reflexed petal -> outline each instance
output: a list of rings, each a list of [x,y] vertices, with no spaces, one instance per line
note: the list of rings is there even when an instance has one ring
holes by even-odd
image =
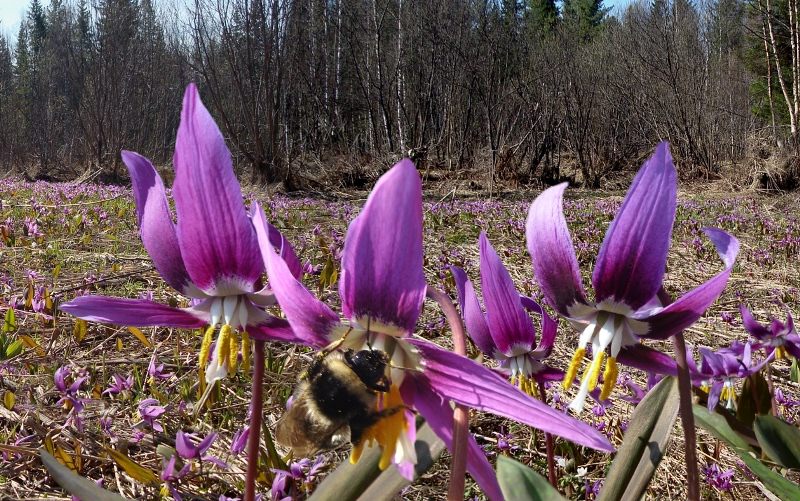
[[[190,280],[182,259],[174,224],[171,217],[163,181],[149,160],[134,152],[122,151],[122,159],[128,169],[131,179],[142,243],[150,256],[158,272],[167,283],[180,292],[185,293]]]
[[[453,410],[449,403],[441,398],[423,377],[405,378],[402,389],[404,402],[413,402],[414,408],[425,418],[427,423],[438,437],[443,440],[448,450],[452,451],[453,443]],[[503,498],[496,475],[483,450],[476,442],[473,436],[469,433],[467,452],[467,470],[490,500],[502,500]]]
[[[303,274],[303,267],[298,258],[291,244],[282,234],[278,229],[268,222],[266,222],[270,243],[277,249],[280,256],[286,263],[289,270],[296,279],[301,279]],[[253,214],[262,211],[256,202],[253,205]]]
[[[545,358],[549,357],[552,351],[557,333],[557,324],[556,320],[549,316],[543,308],[531,298],[524,296],[519,297],[524,308],[537,314],[542,318],[541,323],[542,332],[540,341],[537,348],[533,354],[535,358]]]
[[[619,363],[648,372],[652,372],[660,374],[677,376],[677,365],[674,359],[668,355],[664,353],[641,344],[630,346],[622,348],[618,355],[617,360]]]
[[[481,285],[486,311],[486,315],[489,331],[495,344],[502,353],[509,354],[514,347],[524,347],[529,349],[535,345],[535,331],[530,318],[522,306],[519,295],[509,274],[485,235],[482,231],[479,238],[480,255]]]
[[[529,210],[526,225],[526,235],[527,247],[532,258],[534,273],[549,304],[564,316],[569,316],[568,307],[577,302],[585,303],[586,301],[575,251],[563,213],[563,195],[567,182],[546,190],[535,199]]]
[[[190,83],[185,92],[180,125],[177,134],[174,159],[175,179],[173,190],[178,220],[177,231],[181,251],[186,268],[193,282],[202,290],[212,295],[224,295],[241,292],[252,292],[252,286],[259,278],[263,269],[253,228],[245,208],[240,187],[233,171],[230,153],[216,124],[200,99],[195,85]]]
[[[193,444],[189,436],[181,431],[178,431],[176,435],[175,444],[175,448],[181,458],[188,459],[195,459],[198,455],[199,448]]]
[[[259,210],[253,217],[253,222],[270,283],[274,294],[282,310],[295,333],[294,342],[303,342],[315,346],[326,346],[330,341],[327,336],[340,324],[340,318],[328,306],[313,296],[292,274],[286,262],[277,254],[269,240],[268,229],[263,211]],[[270,336],[279,336],[280,332],[272,331]]]
[[[467,358],[445,350],[427,341],[415,338],[407,340],[417,347],[425,360],[424,374],[435,391],[458,403],[513,420],[562,437],[579,444],[603,451],[613,451],[613,447],[602,434],[590,426],[562,413],[527,395],[489,369]]]
[[[769,329],[763,326],[755,320],[751,313],[744,305],[740,305],[740,312],[745,329],[754,337],[761,340],[768,337],[772,334]]]
[[[489,331],[488,326],[472,284],[466,277],[466,274],[458,267],[452,266],[451,268],[456,283],[459,296],[459,301],[466,328],[468,334],[475,344],[482,352],[491,357],[494,356],[496,347]]]
[[[149,326],[165,326],[183,328],[191,328],[200,327],[207,324],[207,319],[201,318],[201,313],[175,308],[147,300],[109,297],[91,295],[93,296],[80,296],[67,303],[60,305],[59,309],[80,318],[92,321],[110,323],[119,325],[140,327]]]
[[[736,238],[720,230],[707,228],[705,231],[712,241],[726,266],[724,270],[708,281],[684,295],[674,302],[654,315],[644,318],[636,318],[650,324],[650,330],[644,337],[656,339],[666,339],[694,323],[719,296],[726,285],[739,249],[739,243]]]
[[[270,317],[268,321],[255,325],[248,326],[246,330],[250,337],[255,340],[266,341],[280,341],[284,342],[306,344],[314,346],[321,347],[328,343],[327,339],[318,338],[310,339],[303,337],[293,329],[291,324],[287,320],[280,318]]]
[[[421,180],[412,161],[406,159],[398,163],[378,180],[361,213],[351,222],[346,237],[343,251],[341,276],[339,284],[343,313],[350,319],[368,317],[412,331],[419,316],[426,291],[426,285],[423,267]]]
[[[677,177],[667,143],[663,142],[658,145],[654,154],[642,167],[636,176],[617,215],[608,230],[599,253],[592,278],[597,302],[609,299],[626,304],[634,310],[638,309],[656,295],[662,283],[676,210]]]

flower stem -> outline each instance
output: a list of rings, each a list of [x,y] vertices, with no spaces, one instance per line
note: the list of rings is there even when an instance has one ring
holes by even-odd
[[[768,389],[770,397],[771,405],[771,409],[772,415],[777,417],[778,415],[777,405],[775,397],[774,386],[771,366],[771,362],[768,362],[766,368]]]
[[[263,401],[264,352],[264,341],[254,340],[253,344],[254,348],[251,404],[250,415],[250,432],[247,447],[247,466],[244,501],[255,501],[256,480],[258,475],[259,459],[259,448]]]
[[[678,369],[678,384],[680,400],[680,413],[685,435],[685,457],[688,487],[688,501],[699,501],[700,497],[699,480],[696,447],[696,433],[692,405],[692,394],[691,383],[686,354],[686,348],[683,333],[679,332],[673,338],[675,352]]]
[[[452,457],[451,466],[450,481],[447,500],[460,500],[464,499],[467,452],[467,444],[469,429],[469,412],[464,406],[456,405],[453,416],[453,440],[451,453]],[[451,299],[443,292],[428,286],[427,291],[427,296],[435,301],[440,305],[452,332],[454,351],[458,354],[466,356],[466,337],[462,321]]]
[[[545,433],[545,438],[547,458],[548,478],[552,486],[557,488],[557,480],[555,471],[554,446],[553,436],[549,433]],[[545,386],[543,381],[538,382],[540,397],[543,403],[547,404],[547,399]]]

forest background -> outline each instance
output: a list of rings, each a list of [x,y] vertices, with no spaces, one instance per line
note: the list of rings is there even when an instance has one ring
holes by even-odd
[[[742,185],[790,189],[798,184],[797,122],[800,111],[800,29],[797,0],[661,0],[636,2],[611,14],[601,0],[445,1],[393,0],[187,0],[184,5],[150,0],[51,0],[48,5],[32,0],[15,36],[0,34],[0,167],[42,179],[96,178],[111,182],[122,176],[120,149],[139,151],[162,165],[170,163],[182,92],[187,81],[194,81],[229,141],[239,173],[255,182],[282,183],[285,189],[317,189],[332,179],[346,187],[367,187],[381,167],[404,155],[416,159],[419,166],[456,177],[470,175],[480,186],[568,180],[593,188],[636,166],[660,139],[669,139],[683,178],[731,176]]]

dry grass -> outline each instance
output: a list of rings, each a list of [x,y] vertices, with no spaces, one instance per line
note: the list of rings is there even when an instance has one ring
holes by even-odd
[[[66,498],[44,471],[34,453],[47,440],[71,455],[80,450],[81,474],[91,479],[104,478],[105,485],[133,499],[158,499],[159,487],[142,487],[105,456],[103,448],[113,445],[158,475],[163,463],[155,444],[173,445],[176,430],[221,434],[210,452],[231,464],[228,472],[206,465],[202,471],[195,469],[179,487],[185,499],[217,499],[220,494],[237,495],[243,482],[244,458],[228,452],[233,435],[244,423],[249,393],[249,379],[240,373],[226,381],[213,406],[195,419],[192,407],[197,395],[197,354],[200,339],[195,331],[159,328],[142,329],[153,347],[142,346],[125,328],[90,324],[86,337],[79,341],[73,336],[74,319],[46,307],[38,312],[26,300],[30,283],[34,292],[42,286],[56,302],[71,299],[78,290],[134,298],[149,290],[157,301],[183,305],[186,300],[163,284],[138,240],[133,203],[128,193],[109,188],[26,183],[6,180],[0,187],[0,225],[9,218],[16,240],[0,246],[0,315],[15,302],[17,325],[11,336],[28,335],[38,346],[0,364],[0,394],[14,393],[16,401],[11,409],[0,406],[0,450],[7,456],[0,460],[0,496],[4,499]],[[783,301],[793,312],[800,312],[798,245],[782,245],[783,236],[800,239],[799,207],[795,196],[770,197],[754,192],[731,193],[726,184],[694,186],[682,194],[665,285],[674,296],[691,289],[723,269],[708,241],[693,242],[701,226],[720,226],[740,238],[743,248],[727,290],[702,320],[686,332],[689,343],[716,347],[747,338],[740,323],[725,323],[722,313],[737,315],[739,302],[749,303],[760,320],[783,313],[776,301]],[[430,281],[454,293],[446,267],[452,263],[465,268],[472,279],[478,278],[477,234],[485,229],[522,293],[538,296],[525,247],[523,225],[527,207],[536,193],[517,193],[489,202],[472,193],[470,201],[446,196],[455,186],[440,188],[426,206],[426,272]],[[270,218],[296,246],[302,259],[321,265],[337,253],[348,222],[362,204],[365,193],[351,194],[351,201],[327,202],[311,199],[271,198],[254,193],[267,207]],[[604,233],[624,193],[592,193],[573,189],[567,212],[586,283]],[[306,348],[271,344],[264,413],[267,424],[274,423],[309,357]],[[496,452],[494,433],[505,429],[514,435],[515,458],[544,469],[542,435],[491,416],[472,414],[472,429],[490,452]],[[566,494],[581,499],[585,481],[602,479],[610,458],[577,449],[560,440],[558,452],[572,461],[559,471]],[[700,432],[701,461],[735,469],[734,489],[726,494],[704,487],[706,499],[764,499],[758,483],[745,477],[731,452]],[[682,431],[678,425],[647,496],[651,499],[686,497]],[[66,365],[90,377],[80,393],[87,399],[82,433],[65,424],[68,412],[56,404],[60,397],[53,384],[53,371]],[[169,408],[163,420],[166,433],[147,431],[138,443],[133,438],[138,417],[135,403],[152,395]],[[402,494],[403,499],[443,499],[448,461],[446,453],[433,470]],[[603,418],[581,417],[602,421],[616,445],[621,439],[619,424],[628,418],[632,406],[618,399]],[[446,346],[450,343],[434,305],[427,302],[419,333]],[[576,343],[576,337],[563,322],[551,364],[564,368]],[[136,382],[128,398],[100,396],[113,374],[134,374]],[[147,384],[147,367],[153,353],[173,376],[154,385]],[[336,307],[336,287],[309,275],[307,285]],[[786,393],[797,394],[797,386],[789,382],[787,365],[777,365],[777,380]],[[25,217],[37,220],[43,236],[25,236]],[[111,417],[114,439],[100,428],[100,417]],[[343,449],[326,456],[331,467],[347,456]],[[643,385],[645,376],[631,369],[628,373]],[[577,467],[587,467],[585,476],[577,476]],[[670,344],[652,345],[670,352]],[[27,270],[38,273],[31,283]],[[471,483],[469,495],[479,494]]]

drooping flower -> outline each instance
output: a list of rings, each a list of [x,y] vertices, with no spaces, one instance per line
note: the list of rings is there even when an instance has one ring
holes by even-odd
[[[583,287],[577,260],[562,208],[565,183],[545,190],[531,205],[526,225],[527,246],[533,261],[534,274],[548,303],[580,333],[578,345],[564,380],[565,389],[571,385],[590,346],[593,358],[581,381],[579,392],[569,407],[580,413],[587,395],[597,387],[601,372],[604,378],[599,400],[606,400],[615,385],[618,373],[617,362],[650,372],[676,374],[675,362],[667,355],[645,346],[639,341],[643,338],[667,339],[695,322],[724,289],[739,249],[738,240],[721,230],[706,227],[705,232],[713,243],[725,266],[723,271],[670,304],[662,286],[676,208],[676,173],[667,143],[661,143],[636,175],[622,205],[607,232],[596,261],[592,280],[595,296],[594,301],[589,301]]]
[[[720,399],[724,400],[726,409],[735,409],[735,380],[741,379],[758,372],[772,357],[768,357],[755,364],[752,358],[752,347],[750,343],[743,344],[735,341],[730,346],[714,351],[706,347],[700,347],[701,363],[698,369],[690,352],[691,347],[687,346],[687,361],[693,384],[708,393],[708,410],[713,411]]]
[[[479,243],[481,288],[487,313],[483,313],[473,285],[462,269],[455,266],[451,267],[458,294],[460,306],[468,334],[483,353],[500,362],[502,368],[510,373],[511,381],[532,396],[537,393],[535,383],[563,379],[563,372],[545,365],[544,361],[552,351],[557,331],[557,324],[535,301],[518,293],[510,276],[485,234],[481,231]],[[541,317],[542,331],[541,343],[537,345],[536,330],[526,309],[534,312]]]
[[[113,374],[113,382],[106,390],[102,392],[102,395],[110,394],[115,395],[125,392],[129,390],[133,387],[133,381],[134,383],[133,375],[129,375],[126,379],[122,376],[117,374]]]
[[[251,218],[245,207],[239,184],[233,172],[231,156],[220,131],[200,99],[195,85],[191,84],[186,88],[174,155],[175,181],[172,190],[178,222],[173,224],[164,184],[149,159],[133,152],[123,150],[122,157],[131,177],[142,242],[157,270],[168,284],[192,300],[194,304],[186,308],[175,308],[144,299],[131,299],[100,296],[80,296],[61,306],[62,310],[84,319],[130,326],[166,326],[188,328],[207,326],[201,347],[200,367],[205,369],[214,332],[219,325],[219,334],[205,377],[209,383],[225,377],[229,370],[235,369],[240,340],[245,347],[249,337],[265,340],[297,341],[287,323],[266,313],[263,308],[275,304],[274,295],[260,282],[264,268]],[[301,276],[302,267],[291,247],[274,227],[268,224],[268,244],[277,246],[293,276]]]
[[[166,408],[160,405],[157,399],[149,398],[141,401],[138,407],[139,413],[143,423],[149,425],[154,431],[163,432],[163,427],[157,419],[166,412]]]
[[[387,408],[401,408],[365,432],[362,441],[354,446],[351,461],[356,461],[366,441],[374,440],[382,446],[381,468],[396,463],[404,475],[410,478],[416,460],[414,411],[419,412],[448,447],[452,447],[453,412],[451,402],[496,414],[600,450],[611,450],[609,442],[589,426],[566,416],[527,395],[484,366],[413,335],[427,289],[423,269],[421,180],[412,162],[405,160],[396,165],[377,182],[362,211],[351,223],[345,239],[339,288],[345,321],[324,303],[314,297],[290,271],[287,265],[267,243],[269,229],[259,210],[253,219],[262,247],[269,280],[283,312],[299,337],[316,340],[312,343],[319,348],[335,342],[342,348],[383,350],[391,362],[386,372],[392,387],[381,399]],[[468,446],[467,469],[491,499],[502,499],[498,483],[482,449],[470,435]]]
[[[796,358],[800,358],[800,336],[796,331],[791,313],[787,313],[787,321],[784,323],[775,318],[771,320],[769,327],[764,326],[758,323],[754,318],[751,312],[742,304],[740,310],[744,326],[751,336],[758,341],[757,348],[763,348],[768,356],[774,352],[776,359],[786,358],[791,357]]]
[[[56,404],[69,411],[67,419],[67,424],[72,424],[79,432],[83,430],[82,412],[85,406],[86,399],[79,397],[78,394],[80,388],[89,376],[83,376],[74,378],[71,384],[67,384],[67,379],[71,374],[71,369],[67,366],[62,366],[54,372],[54,380],[55,386],[61,397]]]
[[[165,364],[157,364],[156,354],[154,353],[151,358],[148,367],[148,372],[149,380],[150,384],[155,384],[159,380],[166,380],[170,378],[173,374],[165,371]]]
[[[198,459],[202,461],[210,462],[223,469],[227,469],[228,465],[220,459],[207,453],[218,435],[215,433],[208,434],[205,438],[201,438],[195,434],[178,431],[175,440],[175,447],[178,454],[182,459]]]

